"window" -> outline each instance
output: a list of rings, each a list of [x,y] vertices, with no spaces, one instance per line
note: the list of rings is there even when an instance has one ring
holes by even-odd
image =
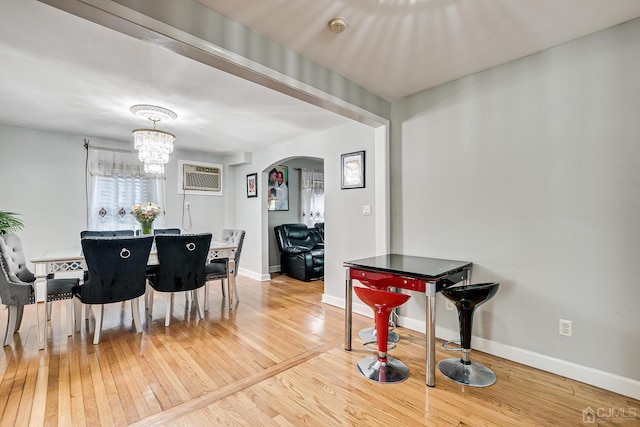
[[[134,152],[94,148],[90,146],[88,156],[88,186],[89,194],[87,210],[87,219],[88,229],[95,230],[111,230],[140,228],[138,224],[130,212],[132,206],[137,203],[154,202],[165,209],[165,177],[145,173],[142,166]],[[156,226],[164,226],[164,214],[156,220]]]
[[[305,169],[301,169],[301,204],[302,222],[308,226],[313,227],[315,223],[324,222],[325,204],[324,183],[323,172],[316,171]]]

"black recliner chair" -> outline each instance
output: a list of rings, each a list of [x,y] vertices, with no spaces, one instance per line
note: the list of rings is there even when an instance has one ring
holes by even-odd
[[[324,246],[322,238],[317,230],[313,228],[309,228],[304,224],[284,224],[274,227],[277,242],[281,255],[281,259],[280,263],[282,272],[291,277],[304,281],[310,281],[314,279],[321,279],[324,275]]]
[[[324,222],[319,222],[314,225],[314,228],[317,229],[321,236],[324,243]]]

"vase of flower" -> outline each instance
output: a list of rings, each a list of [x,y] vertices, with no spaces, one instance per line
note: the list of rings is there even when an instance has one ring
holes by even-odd
[[[141,224],[141,229],[142,235],[151,235],[152,233],[152,229],[153,221],[143,221],[139,224]]]
[[[162,209],[157,205],[151,202],[141,204],[137,204],[132,207],[131,212],[134,216],[141,226],[141,230],[143,235],[152,235],[153,224],[154,220],[162,213]]]

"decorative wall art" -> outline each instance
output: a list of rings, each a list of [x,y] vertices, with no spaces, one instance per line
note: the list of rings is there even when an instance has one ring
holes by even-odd
[[[247,174],[247,196],[248,198],[257,197],[258,193],[257,192],[257,173]]]
[[[288,167],[284,166],[276,166],[269,171],[268,178],[268,195],[267,193],[268,210],[273,211],[289,211],[288,176]]]
[[[347,153],[341,155],[341,168],[342,172],[341,189],[365,188],[365,151],[359,151],[357,152]]]

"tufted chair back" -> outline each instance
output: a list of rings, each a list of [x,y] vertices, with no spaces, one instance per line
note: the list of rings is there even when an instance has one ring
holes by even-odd
[[[245,230],[235,229],[223,229],[221,238],[223,242],[227,242],[234,243],[237,247],[234,258],[235,262],[235,275],[237,276],[241,253],[243,245],[245,234]]]
[[[133,236],[135,231],[131,230],[103,230],[99,231],[91,230],[85,230],[80,233],[81,238],[88,237],[116,237]]]
[[[35,277],[32,272],[28,270],[23,249],[21,243],[20,238],[14,234],[0,234],[0,297],[4,305],[25,305],[35,302],[35,294],[33,285],[35,281]]]
[[[86,237],[81,240],[82,247],[88,269],[88,277],[86,282],[74,291],[76,295],[84,304],[104,304],[129,300],[145,294],[146,276],[146,267],[154,237],[148,237]]]
[[[207,232],[200,234],[162,235],[155,236],[159,265],[157,273],[148,277],[152,287],[157,291],[168,292],[186,291],[201,288],[205,283],[205,264],[209,251],[212,234]]]

